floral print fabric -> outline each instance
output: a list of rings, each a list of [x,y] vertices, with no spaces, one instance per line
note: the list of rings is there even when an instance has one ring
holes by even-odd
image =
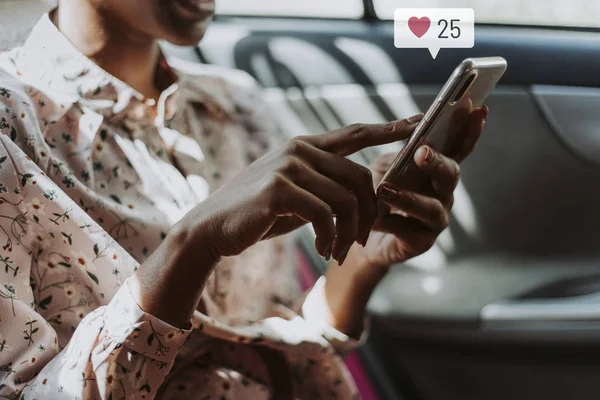
[[[224,258],[209,279],[202,297],[202,312],[195,313],[189,330],[173,327],[141,310],[136,299],[136,282],[129,277],[164,238],[172,225],[233,175],[284,139],[278,126],[273,122],[250,77],[238,71],[181,65],[173,69],[162,60],[156,74],[174,74],[177,82],[166,89],[156,105],[85,58],[61,35],[47,14],[37,25],[25,45],[1,57],[0,82],[0,399],[270,399],[281,395],[281,382],[290,379],[289,397],[301,399],[350,399],[359,396],[339,356],[358,343],[324,323],[323,279],[304,297],[300,292],[287,239],[280,238],[259,243],[237,257]],[[273,366],[278,359],[289,373]]]

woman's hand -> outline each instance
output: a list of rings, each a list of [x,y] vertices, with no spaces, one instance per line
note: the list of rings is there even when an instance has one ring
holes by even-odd
[[[465,159],[473,150],[482,132],[484,121],[487,115],[487,106],[471,112],[465,127],[459,132],[456,138],[457,148],[447,157],[426,146],[419,147],[413,159],[421,172],[429,178],[429,184],[419,193],[404,190],[391,183],[384,184],[380,193],[380,200],[385,203],[380,209],[380,214],[373,226],[373,231],[364,249],[357,248],[353,255],[364,259],[365,264],[372,266],[386,266],[412,258],[425,252],[432,246],[439,235],[448,225],[450,211],[454,202],[453,193],[459,181],[459,168],[458,163]],[[396,154],[387,154],[379,157],[371,166],[374,184],[379,182],[395,158]]]
[[[143,310],[176,326],[185,326],[199,302],[205,282],[220,257],[237,255],[260,240],[287,233],[308,222],[312,224],[317,235],[315,244],[319,254],[328,258],[332,255],[337,261],[342,258],[355,241],[365,244],[378,212],[371,171],[349,160],[344,157],[366,147],[384,144],[404,139],[414,130],[417,120],[402,120],[385,124],[369,125],[354,125],[319,135],[291,139],[283,148],[274,151],[257,160],[188,213],[175,225],[161,245],[135,274],[134,290]]]
[[[473,111],[469,116],[466,128],[458,130],[452,150],[447,157],[435,152],[431,148],[423,147],[419,148],[415,155],[415,161],[430,182],[421,193],[408,192],[390,184],[380,194],[379,214],[365,247],[354,244],[342,268],[335,266],[328,269],[325,290],[325,295],[328,306],[328,320],[331,325],[341,331],[356,337],[361,333],[365,309],[372,292],[387,272],[392,264],[404,261],[423,253],[431,247],[440,233],[446,228],[453,203],[453,192],[458,182],[459,172],[458,164],[472,152],[482,132],[484,122],[488,112],[487,106]],[[375,186],[377,185],[397,154],[387,154],[378,158],[371,167]],[[342,256],[342,263],[346,257]]]
[[[312,224],[317,236],[315,244],[318,252],[323,256],[340,260],[355,241],[364,244],[377,217],[378,211],[371,172],[366,168],[349,160],[344,157],[366,147],[393,142],[407,137],[416,125],[417,119],[373,125],[354,125],[320,135],[300,137],[290,140],[282,148],[268,154],[255,162],[223,186],[188,214],[182,221],[193,237],[198,230],[203,230],[197,236],[204,239],[198,245],[211,245],[211,250],[217,257],[236,255],[260,240],[286,233],[307,222]]]

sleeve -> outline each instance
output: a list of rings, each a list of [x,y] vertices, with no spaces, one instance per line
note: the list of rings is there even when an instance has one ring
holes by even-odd
[[[353,338],[334,328],[327,322],[329,319],[327,315],[329,311],[325,296],[324,290],[326,279],[323,275],[318,280],[311,289],[307,292],[301,307],[302,315],[306,322],[320,331],[322,335],[340,355],[346,355],[367,341],[369,330],[370,320],[367,316],[365,319],[363,331],[358,339]]]
[[[121,276],[129,276],[137,267],[137,263],[119,246],[33,162],[13,141],[17,135],[32,133],[26,127],[36,127],[33,122],[28,125],[23,122],[29,118],[26,110],[11,111],[10,106],[17,108],[16,93],[12,93],[13,104],[3,105],[0,111],[0,399],[152,399],[171,368],[176,355],[190,331],[177,329],[143,312]],[[2,101],[11,92],[5,89]]]
[[[191,331],[175,328],[141,310],[132,294],[127,280],[107,306],[101,307],[88,315],[78,326],[66,348],[51,359],[43,368],[36,377],[29,382],[22,393],[25,399],[34,398],[55,399],[91,398],[106,399],[153,399],[171,368],[175,357]]]

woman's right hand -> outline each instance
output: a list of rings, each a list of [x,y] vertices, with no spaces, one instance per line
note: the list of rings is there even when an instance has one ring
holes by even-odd
[[[284,146],[260,158],[219,189],[184,217],[181,223],[193,233],[189,236],[200,238],[199,246],[209,245],[211,253],[217,257],[237,255],[260,240],[287,233],[308,222],[312,224],[317,237],[315,243],[317,251],[327,259],[332,255],[337,261],[344,257],[354,242],[364,244],[378,214],[371,173],[369,169],[349,160],[344,157],[367,147],[393,142],[409,137],[422,116],[416,116],[411,119],[371,125],[356,124],[319,135],[297,137],[288,141]]]
[[[220,257],[236,255],[261,240],[287,233],[308,222],[312,224],[317,236],[315,244],[319,253],[326,258],[332,255],[336,260],[343,259],[355,240],[364,245],[378,213],[371,174],[368,169],[344,157],[367,147],[394,142],[408,137],[423,116],[419,115],[409,119],[382,124],[367,125],[357,124],[319,135],[298,137],[289,141],[282,147],[258,159],[193,209],[176,224],[159,247],[136,272],[129,285],[143,310],[175,326],[186,327],[199,302],[206,281]]]

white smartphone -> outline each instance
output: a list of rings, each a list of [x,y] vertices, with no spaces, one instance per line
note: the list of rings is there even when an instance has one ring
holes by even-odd
[[[376,189],[377,194],[383,182],[390,182],[404,189],[419,191],[428,180],[414,162],[414,154],[421,145],[426,145],[447,156],[457,144],[455,139],[456,135],[464,126],[471,111],[481,106],[503,75],[507,67],[507,61],[501,57],[487,57],[485,58],[467,58],[456,68],[419,124],[384,176]]]

